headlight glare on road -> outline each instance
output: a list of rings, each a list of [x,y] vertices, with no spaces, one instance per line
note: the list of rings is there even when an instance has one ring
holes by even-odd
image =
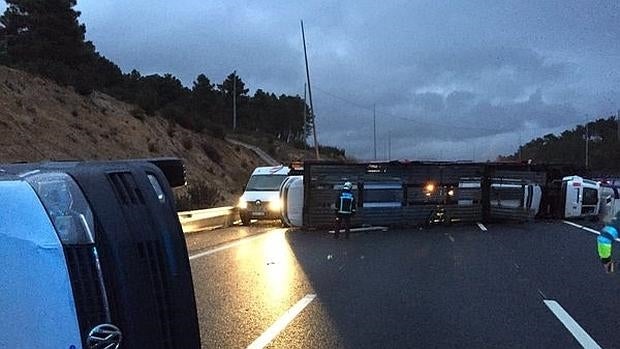
[[[269,205],[269,209],[274,212],[280,211],[282,207],[282,200],[278,199],[275,200],[270,202]]]
[[[238,204],[238,208],[242,209],[246,209],[247,207],[247,202],[242,196],[239,200]]]

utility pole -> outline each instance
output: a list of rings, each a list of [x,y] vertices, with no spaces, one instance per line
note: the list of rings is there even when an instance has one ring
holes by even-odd
[[[306,148],[307,142],[307,104],[306,99],[307,85],[308,84],[304,83],[304,89],[303,106],[303,110],[304,130],[304,148]]]
[[[391,161],[391,131],[388,131],[388,161]]]
[[[376,111],[375,104],[373,104],[373,134],[374,152],[374,159],[376,162],[377,158],[377,152],[376,133]]]
[[[586,114],[586,121],[585,130],[586,134],[585,145],[585,168],[588,169],[589,165],[589,132],[588,117]]]
[[[617,134],[618,140],[620,143],[620,110],[618,110],[616,118],[617,124]]]
[[[521,147],[522,141],[522,135],[520,130],[519,133],[519,139],[518,152],[519,162],[523,161],[522,160],[522,151]]]
[[[313,135],[316,158],[318,160],[320,159],[319,148],[317,138],[315,118],[315,114],[313,104],[312,96],[310,79],[308,63],[307,53],[303,20],[301,20],[302,42],[303,40],[304,53],[306,73],[307,78],[308,90],[308,95],[310,103],[310,112],[312,123]]]
[[[233,73],[233,130],[236,130],[237,119],[236,102],[236,70],[234,70]]]
[[[475,162],[476,160],[476,146],[475,141],[472,148],[472,162]]]

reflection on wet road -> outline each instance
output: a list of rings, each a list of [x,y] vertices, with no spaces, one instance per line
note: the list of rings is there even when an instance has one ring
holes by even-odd
[[[436,227],[426,230],[355,233],[349,241],[335,240],[323,232],[292,232],[279,228],[233,228],[244,230],[217,233],[229,238],[204,237],[212,243],[202,243],[199,236],[193,236],[189,245],[203,344],[203,348],[260,348],[264,347],[295,348],[432,347],[580,347],[579,331],[572,333],[565,313],[598,345],[608,348],[620,343],[618,331],[605,331],[606,325],[615,321],[619,309],[614,297],[600,298],[600,294],[620,295],[620,278],[602,273],[592,247],[592,234],[561,223],[533,223],[522,225],[487,225],[484,232],[477,226]],[[549,310],[548,304],[557,304],[555,313]]]

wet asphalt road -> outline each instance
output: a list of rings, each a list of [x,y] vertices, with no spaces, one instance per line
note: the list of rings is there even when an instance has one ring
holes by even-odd
[[[290,308],[309,293],[317,296],[267,346],[275,348],[420,348],[437,347],[496,348],[500,347],[535,348],[580,348],[579,343],[545,304],[543,300],[556,300],[602,348],[620,347],[620,274],[605,274],[597,258],[595,235],[559,222],[539,222],[526,224],[487,225],[488,232],[473,225],[352,234],[351,240],[335,240],[327,233],[294,231],[262,225],[250,228],[240,227],[188,236],[203,348],[245,348],[260,336]]]

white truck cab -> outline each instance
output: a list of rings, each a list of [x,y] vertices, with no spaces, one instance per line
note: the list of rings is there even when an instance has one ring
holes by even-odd
[[[180,159],[165,159],[89,162],[60,162],[0,164],[0,271],[0,348],[84,349],[153,348],[200,348],[200,337],[191,272],[185,241],[175,208],[172,187],[185,185],[185,170]]]
[[[304,184],[302,175],[297,175],[293,176],[289,176],[282,184],[280,188],[280,199],[282,203],[282,207],[281,211],[283,223],[289,227],[302,227],[303,225]]]
[[[250,225],[252,219],[263,220],[273,220],[281,218],[282,201],[280,200],[279,193],[280,187],[289,174],[290,169],[283,165],[278,166],[258,167],[254,170],[238,203],[239,214],[243,225]]]
[[[612,183],[606,182],[601,183],[600,202],[599,214],[602,221],[608,224],[613,219],[620,209],[620,187]]]
[[[562,179],[562,196],[564,207],[564,218],[589,217],[596,217],[599,213],[599,204],[601,187],[599,182],[587,179],[577,176],[569,176]]]

